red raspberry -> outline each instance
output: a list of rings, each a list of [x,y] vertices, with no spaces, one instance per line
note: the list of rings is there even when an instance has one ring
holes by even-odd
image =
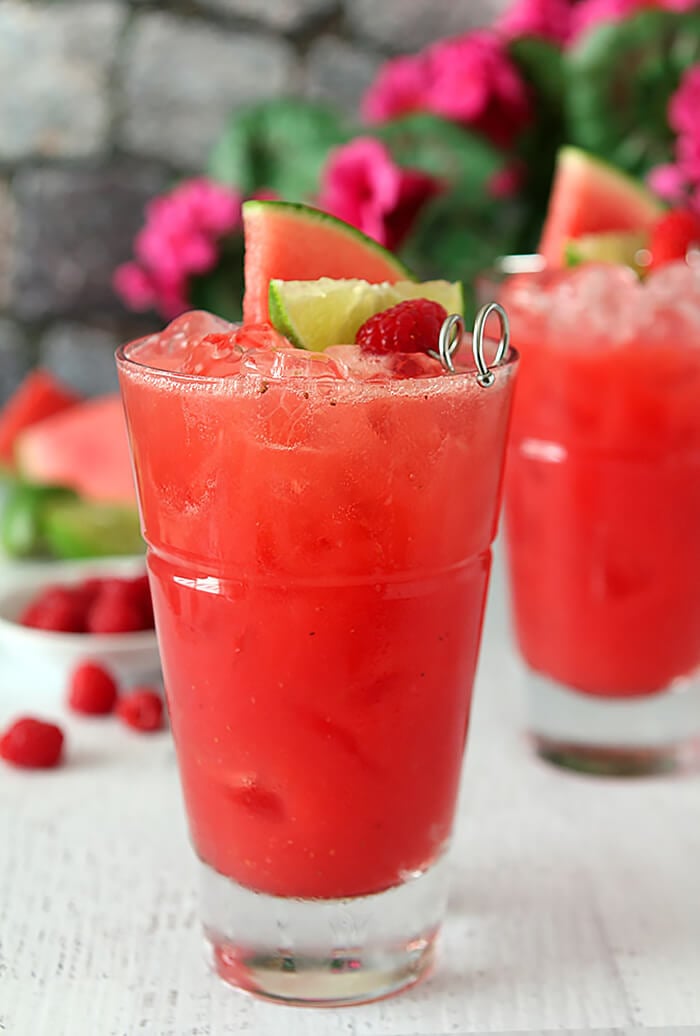
[[[163,727],[163,701],[157,692],[147,687],[136,687],[119,699],[116,711],[120,719],[127,725],[136,730],[143,732],[155,732]]]
[[[437,350],[440,329],[447,316],[445,308],[436,302],[421,298],[404,301],[369,318],[358,330],[355,340],[361,347],[362,351],[377,354],[425,352],[432,349]]]
[[[27,626],[48,631],[78,633],[85,631],[85,611],[82,601],[70,588],[61,586],[52,586],[47,588],[31,601],[20,617],[20,623]]]
[[[97,663],[87,661],[79,665],[73,672],[70,679],[68,691],[68,704],[74,711],[89,715],[104,715],[112,712],[117,701],[118,691],[116,682],[109,672]]]
[[[143,616],[145,629],[154,629],[154,622],[153,607],[149,581],[148,577],[145,573],[141,576],[130,579],[129,583],[133,597],[141,609]]]
[[[59,726],[30,717],[22,717],[11,725],[0,739],[0,757],[18,767],[31,768],[52,768],[60,763],[64,740],[64,736]]]
[[[112,579],[103,581],[96,598],[88,611],[86,622],[87,630],[92,633],[120,633],[140,631],[146,627],[142,604],[136,597],[129,581]]]
[[[651,261],[647,270],[654,270],[672,261],[684,259],[692,246],[700,246],[700,218],[693,213],[685,210],[672,210],[661,217],[653,226],[648,247],[651,254]]]

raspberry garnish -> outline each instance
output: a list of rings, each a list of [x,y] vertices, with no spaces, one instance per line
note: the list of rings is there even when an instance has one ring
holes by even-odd
[[[22,717],[11,725],[0,739],[0,757],[18,767],[31,768],[51,768],[57,766],[61,759],[64,740],[64,736],[59,726],[30,717]]]
[[[136,687],[127,694],[122,696],[118,701],[116,711],[118,716],[124,723],[132,728],[141,732],[155,732],[163,727],[163,703],[159,693],[147,687]]]
[[[113,711],[118,697],[118,690],[116,682],[109,672],[97,663],[87,661],[79,665],[71,675],[68,692],[68,704],[74,711],[89,715],[104,715]]]
[[[651,254],[651,261],[647,269],[653,270],[675,260],[685,259],[688,252],[693,246],[700,246],[700,217],[686,210],[672,210],[661,217],[653,226],[648,247]]]
[[[362,351],[377,354],[425,352],[437,349],[440,329],[448,315],[442,304],[423,298],[404,301],[369,318],[358,330],[355,341],[361,347]]]

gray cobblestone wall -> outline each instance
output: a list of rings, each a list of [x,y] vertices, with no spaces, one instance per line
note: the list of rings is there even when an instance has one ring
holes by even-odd
[[[242,103],[283,94],[307,95],[352,111],[384,58],[488,21],[506,0],[147,0],[0,0],[0,402],[38,360],[85,393],[109,390],[115,385],[111,353],[118,340],[147,331],[154,322],[132,317],[121,308],[111,289],[112,270],[127,257],[146,202],[179,175],[199,170],[229,111]]]

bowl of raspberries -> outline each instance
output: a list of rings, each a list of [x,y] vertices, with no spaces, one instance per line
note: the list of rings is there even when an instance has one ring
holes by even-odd
[[[49,579],[45,570],[5,580],[0,595],[0,652],[15,663],[16,670],[32,701],[54,702],[63,695],[68,677],[79,664],[87,661],[102,665],[124,684],[160,683],[160,666],[154,626],[152,601],[143,559],[139,560],[51,565]]]

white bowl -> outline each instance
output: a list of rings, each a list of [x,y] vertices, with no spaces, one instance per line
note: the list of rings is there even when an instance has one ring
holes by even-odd
[[[136,576],[145,570],[144,558],[120,558],[79,562],[50,562],[30,565],[0,564],[0,697],[5,689],[20,692],[27,705],[58,706],[64,701],[71,672],[81,662],[89,660],[102,664],[112,673],[124,689],[143,683],[158,687],[162,684],[156,634],[151,630],[128,633],[100,634],[76,634],[46,631],[19,625],[18,616],[41,587],[51,584],[71,585],[93,576]]]

